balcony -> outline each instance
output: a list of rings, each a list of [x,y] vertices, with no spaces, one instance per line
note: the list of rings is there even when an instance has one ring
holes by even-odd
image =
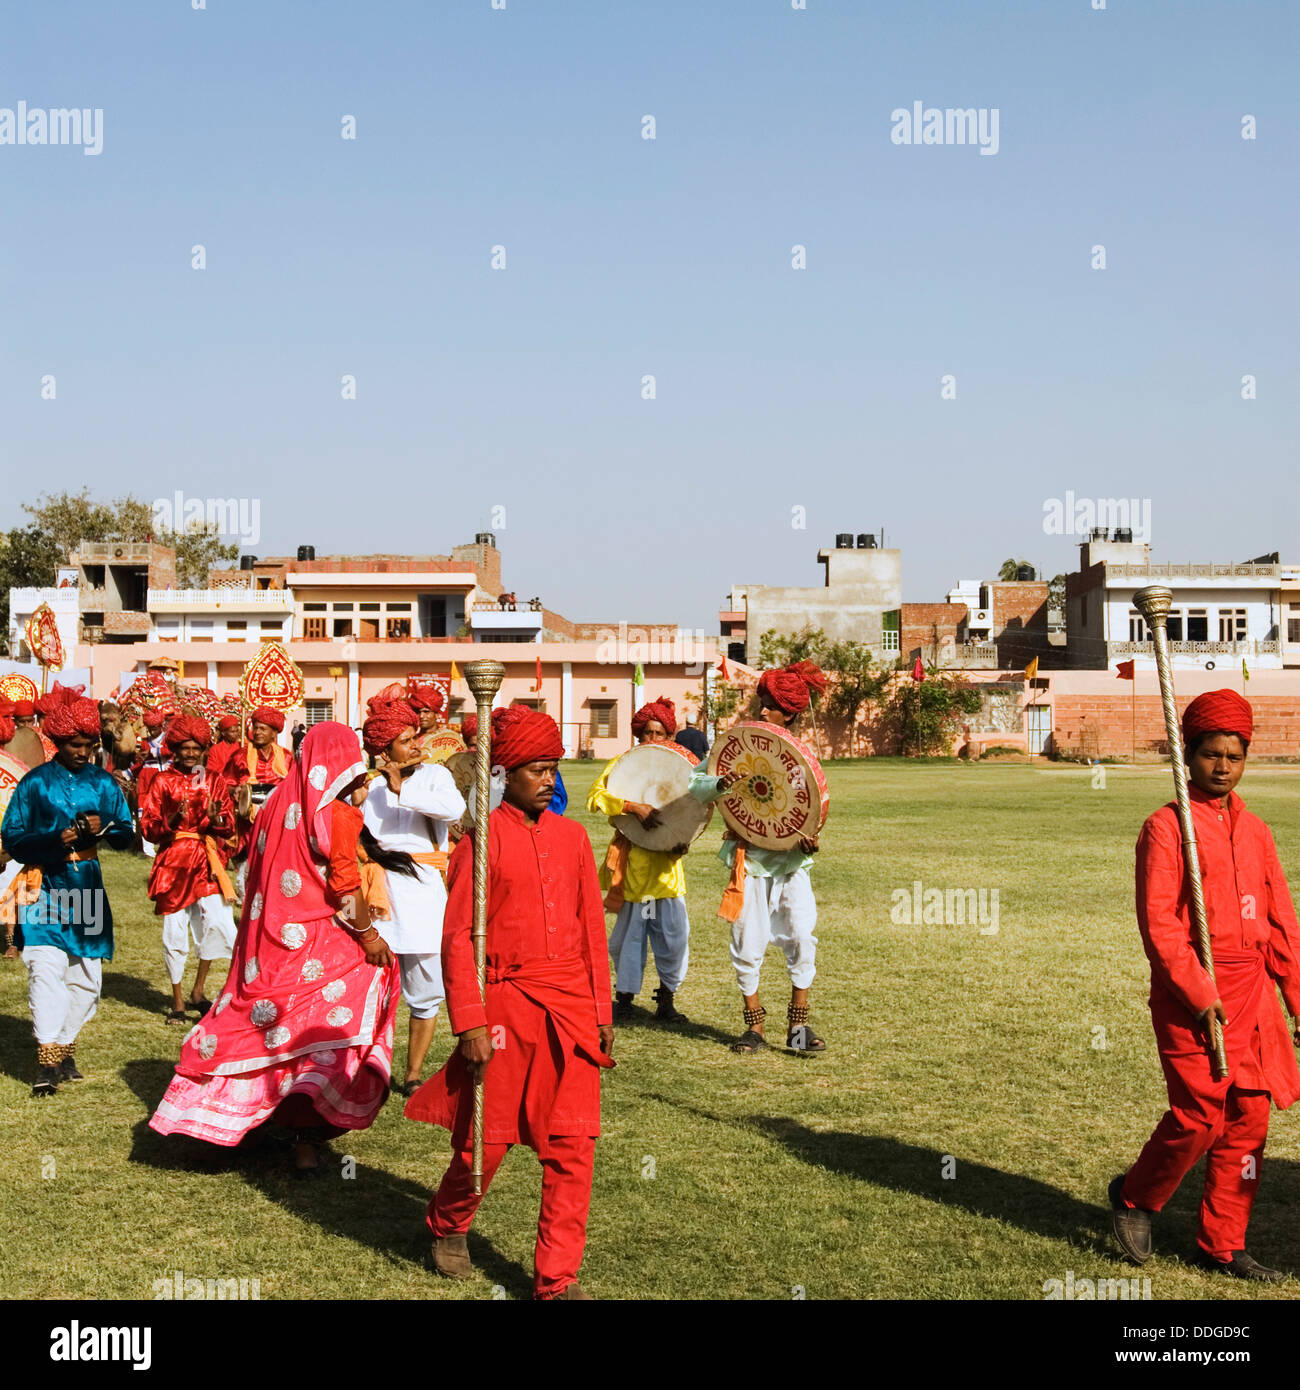
[[[231,612],[245,610],[286,614],[294,612],[294,594],[289,589],[255,589],[244,587],[229,586],[213,589],[148,589],[147,604],[150,612],[188,612],[206,610]],[[90,609],[94,606],[87,601],[84,606]]]
[[[501,608],[496,605],[475,604],[469,618],[469,624],[473,633],[483,635],[506,632],[538,634],[543,626],[543,613],[540,606],[536,609],[525,607],[514,610]]]
[[[1167,644],[1170,656],[1228,656],[1246,658],[1253,656],[1277,656],[1280,651],[1280,644],[1273,640],[1248,640],[1239,642],[1207,641],[1174,641]],[[1150,642],[1109,642],[1107,646],[1109,656],[1125,658],[1136,656],[1155,657],[1154,644]]]
[[[1270,564],[1165,564],[1161,563],[1135,564],[1117,564],[1106,561],[1107,580],[1135,580],[1151,582],[1169,578],[1198,580],[1232,578],[1264,579],[1280,582],[1282,566]]]

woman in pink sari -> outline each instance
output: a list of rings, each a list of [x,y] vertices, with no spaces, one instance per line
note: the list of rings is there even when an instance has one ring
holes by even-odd
[[[295,1171],[308,1176],[319,1169],[319,1141],[370,1125],[387,1097],[399,990],[396,964],[375,929],[351,927],[360,882],[356,850],[363,818],[349,797],[364,784],[365,770],[355,732],[340,724],[326,721],[310,729],[286,776],[260,812],[249,861],[244,905],[230,976],[212,1009],[185,1039],[175,1075],[149,1124],[161,1134],[184,1133],[218,1145],[232,1146],[268,1119],[296,1130]]]

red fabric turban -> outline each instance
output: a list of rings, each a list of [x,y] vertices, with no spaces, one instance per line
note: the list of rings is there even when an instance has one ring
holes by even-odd
[[[212,737],[210,726],[207,721],[197,714],[183,712],[174,715],[168,726],[164,741],[167,748],[174,753],[186,739],[192,739],[205,749],[210,745]]]
[[[445,698],[442,691],[438,686],[431,684],[416,685],[406,698],[410,705],[418,711],[425,708],[440,714],[445,704]]]
[[[7,701],[0,701],[0,744],[8,743],[14,736],[16,732],[16,726],[13,719],[13,705]]]
[[[462,716],[460,730],[462,738],[468,747],[473,747],[476,739],[478,723],[477,714],[471,713]]]
[[[418,728],[418,714],[411,703],[403,699],[386,698],[388,694],[387,690],[368,701],[366,718],[363,724],[363,741],[366,751],[373,755],[381,754],[406,728]]]
[[[144,726],[152,733],[156,733],[162,726],[165,721],[163,713],[159,710],[150,708],[145,708],[142,715]]]
[[[790,715],[800,714],[809,707],[812,693],[823,693],[827,685],[825,674],[811,661],[801,661],[788,667],[764,672],[759,679],[758,688],[760,696],[766,696],[770,702]]]
[[[1248,744],[1253,734],[1253,711],[1249,702],[1233,690],[1222,689],[1202,694],[1189,703],[1182,716],[1182,731],[1185,744],[1199,734],[1210,732],[1227,732],[1239,735]]]
[[[517,705],[492,711],[492,763],[508,771],[534,761],[557,760],[563,757],[564,747],[558,726],[550,716],[526,706]]]
[[[34,702],[29,700],[15,701],[12,707],[12,717],[17,718],[29,718],[34,716],[35,711]]]
[[[224,715],[218,721],[217,725],[218,729],[223,730],[234,728],[238,728],[240,722],[237,716],[231,715]]]
[[[48,737],[56,741],[69,739],[81,733],[97,738],[100,731],[99,709],[95,701],[83,695],[84,686],[66,687],[56,683],[52,691],[38,702],[44,715],[43,730]]]
[[[263,705],[253,710],[250,716],[251,722],[259,722],[267,725],[278,733],[284,729],[285,718],[283,713],[268,706]]]
[[[647,703],[638,709],[632,717],[631,724],[633,735],[639,737],[650,721],[657,721],[662,724],[667,734],[671,736],[676,732],[677,725],[674,702],[666,697],[661,697],[657,700]]]

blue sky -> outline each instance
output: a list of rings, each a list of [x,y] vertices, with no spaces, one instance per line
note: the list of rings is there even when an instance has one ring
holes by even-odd
[[[21,522],[20,501],[47,487],[259,498],[262,535],[254,550],[442,552],[487,526],[500,505],[506,583],[580,620],[672,620],[709,629],[732,582],[819,584],[815,552],[839,531],[879,530],[903,550],[904,598],[933,601],[961,577],[985,577],[1013,551],[1053,573],[1075,563],[1074,538],[1043,534],[1043,503],[1051,497],[1150,497],[1154,555],[1169,560],[1240,560],[1275,548],[1300,562],[1297,511],[1297,6],[1289,3],[981,3],[749,0],[527,0],[368,4],[155,0],[155,4],[24,6],[8,15],[0,65],[0,107],[102,107],[104,151],[0,145],[0,469],[0,527]],[[891,143],[891,111],[926,106],[998,108],[1000,150]],[[342,375],[356,375],[357,400],[339,399]],[[789,268],[794,244],[807,246],[808,270]],[[193,244],[206,246],[208,269],[189,268]],[[1258,400],[1240,399],[1246,373],[1257,376]],[[339,138],[343,115],[356,116],[357,140]],[[1107,270],[1089,268],[1095,243],[1106,246]],[[507,270],[490,269],[493,245],[506,246]],[[56,377],[57,400],[39,398],[45,373]],[[641,400],[642,375],[656,377],[657,399]]]

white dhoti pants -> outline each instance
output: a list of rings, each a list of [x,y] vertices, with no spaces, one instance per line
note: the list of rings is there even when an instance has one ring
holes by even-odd
[[[187,907],[163,916],[162,942],[165,965],[170,982],[174,985],[181,982],[188,961],[191,933],[201,961],[231,958],[234,949],[236,930],[231,906],[224,901],[219,892],[202,897]]]
[[[648,947],[653,949],[656,968],[663,988],[675,993],[684,980],[689,962],[689,922],[685,898],[677,897],[624,902],[616,918],[609,942],[609,950],[616,969],[616,988],[618,992],[636,994],[642,989]]]
[[[817,910],[809,874],[805,868],[792,874],[777,876],[745,875],[743,907],[732,929],[730,953],[742,994],[752,995],[758,992],[761,966],[768,942],[775,943],[784,953],[792,987],[809,988],[815,976],[816,938],[813,934],[817,919]]]
[[[445,996],[440,953],[397,955],[401,979],[402,995],[413,1018],[435,1019]]]
[[[38,1045],[74,1043],[81,1029],[94,1017],[97,1010],[102,986],[102,962],[100,958],[71,956],[57,946],[34,945],[23,948],[22,957],[28,971],[28,996],[35,1037]]]

